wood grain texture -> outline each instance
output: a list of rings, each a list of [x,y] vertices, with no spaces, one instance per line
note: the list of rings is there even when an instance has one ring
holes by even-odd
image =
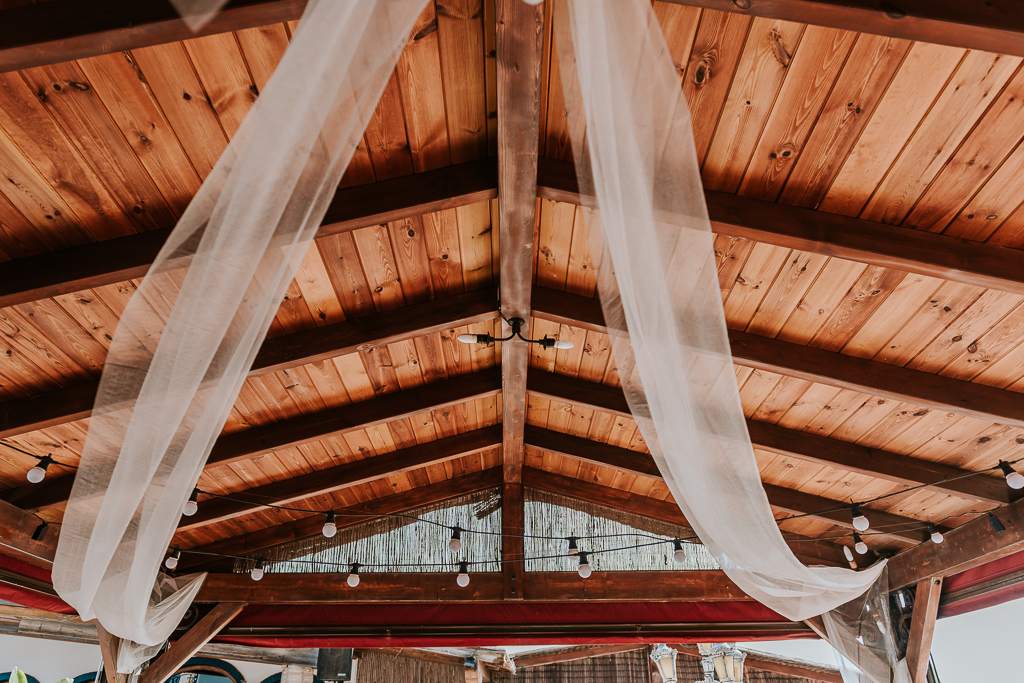
[[[162,683],[171,677],[194,655],[200,650],[241,612],[247,605],[243,602],[225,602],[216,605],[182,636],[167,650],[149,663],[148,667],[139,678],[140,683]]]
[[[930,577],[918,582],[916,589],[906,655],[910,676],[913,683],[927,683],[927,673],[943,580],[939,577]]]

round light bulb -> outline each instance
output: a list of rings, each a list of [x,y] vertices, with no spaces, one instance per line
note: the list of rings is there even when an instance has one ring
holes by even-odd
[[[347,578],[347,582],[348,586],[355,588],[360,584],[360,578],[357,572],[351,572]]]
[[[588,564],[581,564],[578,569],[579,576],[585,579],[591,576],[592,572],[592,567]]]
[[[530,5],[534,5],[534,6],[542,4],[544,0],[523,0],[526,4]]]
[[[869,547],[862,541],[860,541],[855,544],[855,549],[857,553],[862,555],[867,553]]]
[[[853,554],[849,546],[842,545],[844,555],[849,562],[853,562],[854,558]]]
[[[28,471],[26,476],[29,482],[34,484],[39,483],[45,479],[46,471],[43,467],[35,466]]]
[[[930,534],[931,541],[936,544],[940,544],[944,541],[944,537],[942,533],[938,531],[934,524],[928,524],[928,530]]]
[[[334,537],[337,533],[337,528],[335,522],[326,522],[322,529],[322,533],[324,537],[329,538]]]
[[[577,542],[578,539],[575,537],[569,537],[568,540],[569,543],[567,553],[568,557],[573,557],[577,556],[579,552]]]
[[[198,503],[193,500],[189,500],[183,505],[182,512],[183,516],[191,516],[195,515],[198,510]]]
[[[854,505],[852,509],[852,526],[858,531],[867,531],[870,527],[870,522],[861,512],[859,506]]]
[[[264,570],[258,566],[252,569],[250,573],[251,577],[254,581],[258,581],[262,579],[264,575]]]
[[[461,587],[465,587],[469,585],[470,581],[470,577],[468,573],[462,573],[458,574],[456,582]]]
[[[559,340],[555,342],[554,349],[560,349],[565,350],[574,348],[574,344],[570,341],[565,341]]]
[[[460,334],[457,338],[458,341],[465,344],[473,344],[477,343],[477,334]]]
[[[165,564],[166,568],[174,570],[178,565],[178,559],[173,554],[165,560]]]
[[[1007,485],[1014,489],[1020,489],[1024,488],[1024,475],[1015,471],[1006,476]]]
[[[685,564],[686,560],[686,555],[684,550],[678,550],[673,552],[673,557],[674,561],[679,564]]]
[[[457,538],[454,538],[449,541],[448,546],[449,550],[453,552],[460,552],[462,549],[462,544],[461,540]]]

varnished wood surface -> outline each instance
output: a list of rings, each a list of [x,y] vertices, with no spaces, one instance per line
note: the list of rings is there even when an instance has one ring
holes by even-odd
[[[139,678],[140,683],[162,683],[172,676],[194,655],[200,650],[241,612],[247,605],[243,602],[218,604],[176,641],[172,644],[170,648],[151,661],[149,665]]]

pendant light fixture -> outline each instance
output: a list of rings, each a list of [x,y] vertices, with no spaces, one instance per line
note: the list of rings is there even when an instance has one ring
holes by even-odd
[[[521,318],[511,318],[506,321],[512,330],[508,337],[498,338],[488,334],[463,334],[458,336],[458,341],[467,344],[486,344],[509,341],[516,337],[525,342],[536,344],[545,349],[571,349],[575,345],[571,342],[558,340],[547,336],[539,340],[529,339],[523,336],[521,332],[527,322]]]

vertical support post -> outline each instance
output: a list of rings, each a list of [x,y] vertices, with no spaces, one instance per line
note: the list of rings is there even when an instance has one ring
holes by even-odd
[[[524,556],[524,496],[522,483],[507,483],[503,484],[502,501],[502,555],[503,561],[502,568],[504,579],[504,599],[509,600],[522,600],[524,596],[522,590],[525,567]]]
[[[97,621],[96,626],[106,680],[110,683],[126,683],[127,675],[117,672],[117,660],[120,647],[120,639],[106,631],[101,624]]]
[[[907,651],[907,662],[913,683],[926,683],[926,678],[939,601],[941,595],[942,577],[929,577],[917,583]]]

